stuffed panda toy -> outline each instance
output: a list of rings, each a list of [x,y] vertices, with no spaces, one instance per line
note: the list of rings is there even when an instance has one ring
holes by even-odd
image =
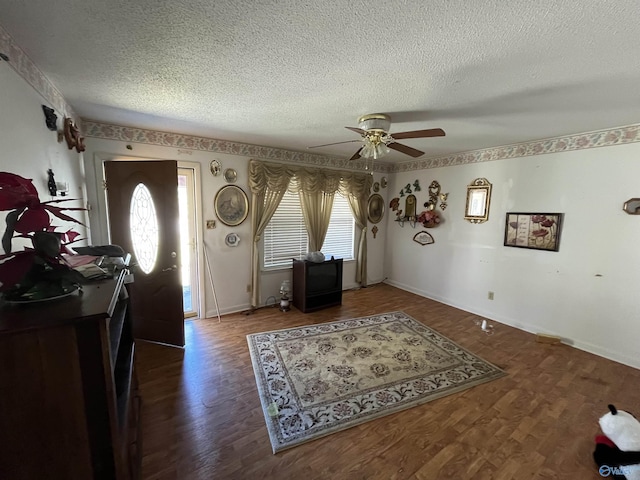
[[[599,467],[599,472],[602,477],[608,477],[618,480],[640,480],[640,422],[632,415],[624,411],[619,410],[613,405],[608,405],[610,412],[600,418],[599,422],[603,435],[596,436],[596,446],[593,456]]]

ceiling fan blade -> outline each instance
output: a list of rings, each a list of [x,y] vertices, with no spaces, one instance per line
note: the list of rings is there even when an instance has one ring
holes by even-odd
[[[361,147],[349,160],[349,161],[353,160],[357,160],[357,159],[361,158],[360,153],[362,151],[363,147]]]
[[[389,148],[400,152],[416,158],[421,156],[425,153],[421,151],[396,142],[394,142],[387,144]]]
[[[357,140],[353,140],[338,142],[332,143],[313,146],[306,147],[309,149],[323,147],[333,145],[348,143],[359,142],[362,140],[360,139],[355,139]]]
[[[361,135],[365,135],[363,134],[367,133],[363,130],[359,128],[353,127],[344,127],[352,131]]]
[[[423,138],[430,137],[445,136],[445,132],[439,128],[431,129],[404,132],[394,133],[390,135],[395,139]]]

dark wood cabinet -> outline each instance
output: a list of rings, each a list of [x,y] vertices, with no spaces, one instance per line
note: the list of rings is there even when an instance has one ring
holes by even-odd
[[[304,260],[293,260],[293,305],[304,313],[342,304],[342,289],[343,259],[333,259],[323,262],[312,262]]]
[[[140,402],[134,365],[135,353],[127,289],[124,284],[127,271],[123,270],[116,278],[83,285],[83,290],[65,298],[39,303],[12,305],[0,302],[0,477],[15,480],[43,478],[48,479],[83,480],[92,479],[126,480],[138,478],[141,437],[139,429]]]

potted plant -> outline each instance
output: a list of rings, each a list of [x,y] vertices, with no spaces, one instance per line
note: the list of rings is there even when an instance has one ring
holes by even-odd
[[[7,300],[40,300],[60,296],[76,290],[83,279],[82,275],[71,268],[64,260],[60,253],[67,251],[66,245],[78,240],[79,234],[71,229],[64,232],[56,232],[56,226],[52,225],[52,217],[82,225],[81,222],[65,213],[70,210],[85,210],[81,208],[63,208],[56,205],[74,199],[64,199],[41,202],[38,193],[31,180],[9,172],[0,172],[0,211],[10,211],[6,216],[6,228],[2,237],[2,247],[5,253],[0,256],[0,291]],[[12,251],[12,242],[13,238],[25,238],[31,240],[32,248],[28,247],[18,251]]]

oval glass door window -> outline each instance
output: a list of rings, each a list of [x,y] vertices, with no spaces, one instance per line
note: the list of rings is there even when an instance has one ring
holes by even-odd
[[[140,182],[135,188],[132,195],[130,206],[130,233],[135,257],[141,270],[146,274],[150,273],[153,269],[156,263],[159,243],[159,226],[155,207],[151,193],[147,187]]]

